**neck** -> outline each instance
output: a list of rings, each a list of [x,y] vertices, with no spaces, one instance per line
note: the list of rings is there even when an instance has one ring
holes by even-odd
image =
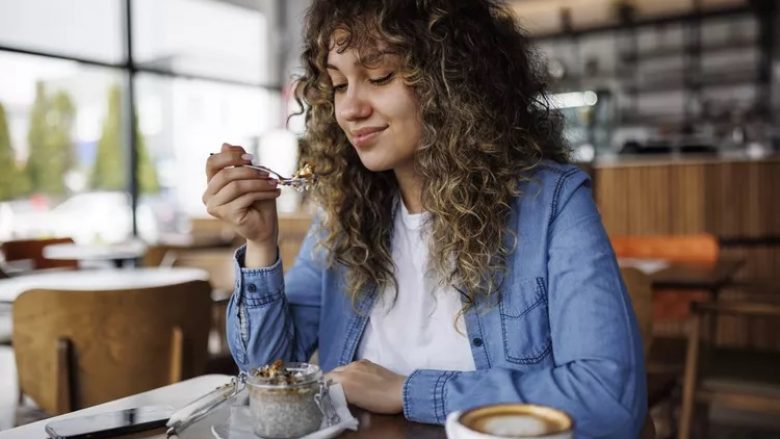
[[[421,201],[422,187],[422,181],[419,175],[415,174],[411,166],[407,168],[393,170],[401,193],[402,201],[407,209],[408,212],[414,214],[423,212],[422,199]]]

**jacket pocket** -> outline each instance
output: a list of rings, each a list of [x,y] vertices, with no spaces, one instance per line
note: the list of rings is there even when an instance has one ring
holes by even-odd
[[[524,279],[512,285],[506,290],[502,290],[499,305],[505,356],[507,361],[519,364],[532,364],[537,363],[546,357],[551,351],[551,342],[547,298],[547,294],[543,278],[539,277],[532,279]]]

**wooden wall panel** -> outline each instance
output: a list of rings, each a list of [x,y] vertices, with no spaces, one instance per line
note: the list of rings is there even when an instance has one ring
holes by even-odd
[[[780,236],[780,159],[751,162],[703,162],[699,163],[679,162],[599,166],[595,166],[596,191],[595,195],[607,230],[612,234],[712,233],[723,238],[759,238]]]

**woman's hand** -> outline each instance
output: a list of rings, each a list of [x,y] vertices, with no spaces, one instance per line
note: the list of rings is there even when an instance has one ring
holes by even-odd
[[[203,201],[209,214],[230,224],[239,235],[247,239],[247,255],[246,266],[269,265],[275,261],[278,232],[278,222],[275,199],[280,195],[277,181],[270,178],[268,174],[242,165],[251,164],[251,159],[242,147],[224,143],[221,152],[210,156],[206,162],[207,187],[203,195]],[[255,263],[250,263],[250,257]]]
[[[327,376],[342,385],[348,402],[371,412],[385,414],[397,414],[403,412],[403,387],[406,377],[392,372],[368,360],[361,360],[333,369]]]

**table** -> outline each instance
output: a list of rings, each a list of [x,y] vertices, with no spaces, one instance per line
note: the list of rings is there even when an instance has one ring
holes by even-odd
[[[230,381],[230,376],[214,374],[201,376],[163,387],[123,398],[88,408],[25,425],[4,431],[0,431],[0,439],[26,438],[47,438],[44,428],[47,423],[55,419],[62,419],[75,416],[107,412],[148,405],[169,405],[179,409],[198,397]],[[165,438],[164,434],[152,437]]]
[[[0,303],[11,303],[23,292],[32,289],[85,290],[102,290],[144,288],[175,284],[198,280],[209,280],[209,275],[207,271],[196,268],[167,268],[152,267],[148,268],[113,269],[103,270],[80,270],[60,271],[22,275],[5,279],[0,279]]]
[[[179,408],[220,385],[227,383],[231,377],[227,375],[205,375],[174,384],[109,402],[85,409],[0,432],[0,439],[42,438],[46,436],[44,428],[47,423],[55,419],[106,412],[147,405],[168,405]],[[415,438],[424,439],[445,439],[446,435],[443,426],[420,424],[408,421],[401,415],[377,415],[351,407],[351,411],[360,422],[358,431],[347,431],[338,437],[346,439],[366,439],[370,438],[397,439]],[[141,436],[148,438],[165,438],[164,430],[158,429]]]
[[[71,243],[55,244],[44,247],[43,252],[44,257],[48,259],[65,260],[90,261],[110,261],[118,268],[129,262],[133,263],[143,256],[147,246],[142,241],[129,241],[127,242],[112,244],[81,244]]]
[[[645,272],[650,278],[654,292],[665,294],[673,294],[680,291],[693,290],[706,290],[714,302],[718,301],[722,288],[730,284],[739,270],[745,263],[744,259],[721,258],[714,264],[697,264],[671,263],[660,260],[646,260],[625,258],[617,260],[621,266],[632,266]],[[717,334],[718,320],[717,315],[710,320],[710,334]]]
[[[720,259],[715,264],[707,265],[697,264],[675,263],[654,259],[648,260],[628,258],[620,258],[618,261],[620,266],[637,268],[649,276],[654,290],[708,290],[716,300],[720,290],[731,282],[738,271],[745,263],[745,259]]]
[[[720,289],[732,282],[737,272],[745,263],[745,259],[720,259],[714,265],[671,264],[667,267],[650,275],[654,289],[694,289],[710,291],[716,299]]]

